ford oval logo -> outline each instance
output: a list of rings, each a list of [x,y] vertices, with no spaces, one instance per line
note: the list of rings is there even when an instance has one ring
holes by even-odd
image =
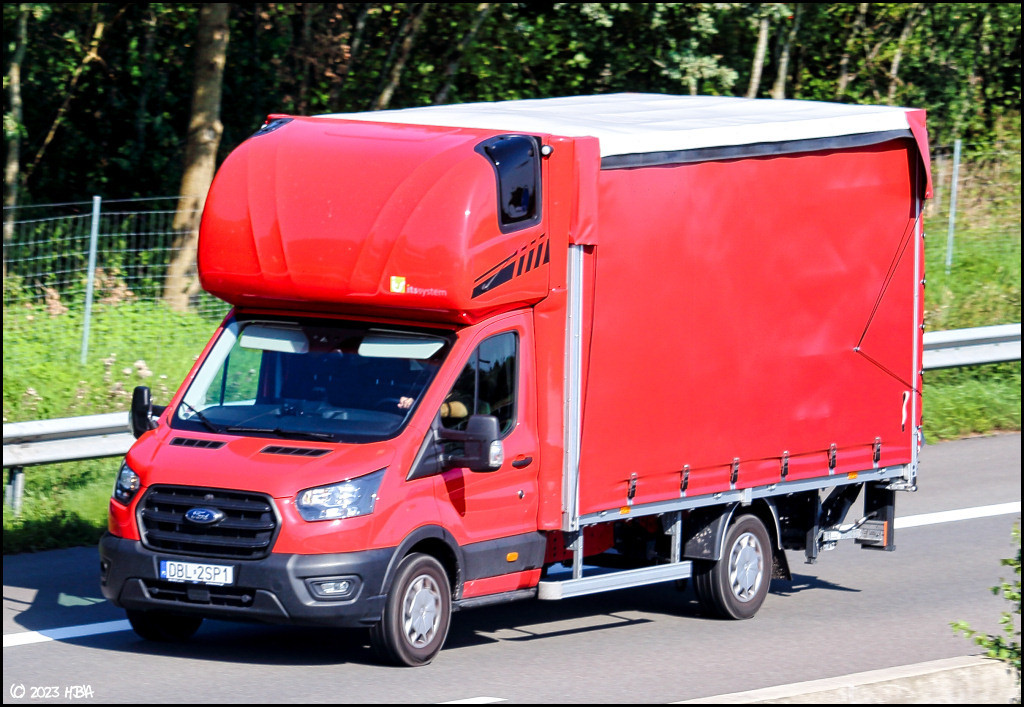
[[[195,507],[188,510],[184,515],[185,519],[191,523],[207,525],[218,522],[224,518],[225,514],[220,510],[202,507]]]

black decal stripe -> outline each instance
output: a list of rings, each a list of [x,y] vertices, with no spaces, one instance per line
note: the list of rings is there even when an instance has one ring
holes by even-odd
[[[475,298],[512,279],[514,277],[515,267],[515,263],[510,263],[491,277],[477,285],[473,290],[472,297]]]
[[[516,254],[513,254],[499,263],[488,271],[482,276],[478,277],[475,282],[479,284],[491,277],[494,277],[495,273],[500,271],[507,267],[510,262],[514,265]]]
[[[474,281],[475,286],[472,292],[472,298],[476,298],[513,279],[527,273],[533,269],[548,264],[550,257],[550,241],[546,236],[542,236],[525,247],[521,248],[497,265],[488,270],[485,274]]]

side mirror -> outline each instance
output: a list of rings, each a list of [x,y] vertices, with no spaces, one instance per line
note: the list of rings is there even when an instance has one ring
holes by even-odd
[[[137,386],[133,392],[130,416],[130,427],[134,437],[139,438],[144,432],[157,428],[157,423],[154,415],[159,416],[165,410],[167,406],[152,406],[151,391],[147,386]]]
[[[486,415],[473,415],[469,418],[465,431],[453,430],[441,427],[438,431],[438,437],[443,442],[462,442],[462,453],[442,454],[441,463],[444,468],[466,467],[475,472],[490,472],[498,470],[504,461],[504,453],[499,424],[496,416]]]

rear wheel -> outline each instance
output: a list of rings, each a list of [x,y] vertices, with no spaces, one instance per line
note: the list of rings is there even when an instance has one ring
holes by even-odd
[[[717,561],[706,561],[695,563],[694,584],[698,598],[705,609],[720,618],[745,619],[754,616],[766,598],[771,580],[772,556],[768,533],[760,519],[752,515],[742,515],[731,524],[727,532],[721,558]]]
[[[161,611],[141,611],[127,610],[127,617],[134,631],[141,637],[147,640],[162,642],[180,642],[188,639],[195,634],[203,621],[203,617],[173,614]]]
[[[447,575],[441,564],[430,555],[414,554],[403,559],[398,568],[386,602],[382,619],[371,628],[371,644],[379,656],[385,660],[400,665],[415,666],[428,664],[439,652],[446,638],[450,623],[451,609],[451,591]]]

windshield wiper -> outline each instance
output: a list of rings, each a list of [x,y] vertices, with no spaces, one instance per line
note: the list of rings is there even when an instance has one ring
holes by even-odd
[[[227,432],[273,434],[282,437],[287,437],[318,440],[329,441],[333,442],[337,439],[336,435],[332,433],[295,430],[289,430],[279,427],[271,428],[253,427],[236,425],[225,428]]]
[[[187,408],[197,417],[202,424],[214,433],[222,434],[224,430],[219,426],[209,420],[203,413],[187,402],[183,400],[180,404]]]

